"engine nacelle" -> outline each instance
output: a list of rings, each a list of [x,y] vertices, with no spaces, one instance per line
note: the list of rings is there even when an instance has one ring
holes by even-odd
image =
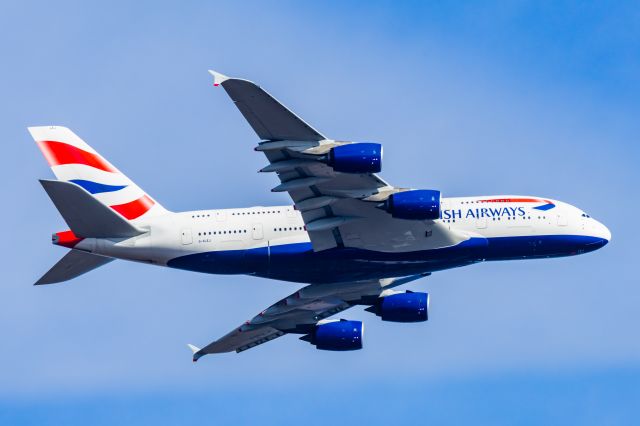
[[[396,293],[383,297],[374,305],[366,309],[368,311],[380,316],[383,321],[400,322],[422,322],[428,320],[429,295],[426,293],[408,291],[404,293]]]
[[[318,324],[313,332],[300,338],[315,345],[317,349],[335,351],[345,351],[362,349],[363,345],[363,331],[364,327],[362,321],[352,321],[341,319],[341,320],[326,322]]]
[[[412,190],[395,193],[389,196],[385,203],[384,208],[395,218],[414,220],[437,220],[440,216],[440,201],[441,195],[440,191],[434,190]]]
[[[350,144],[342,145],[332,148],[329,152],[327,163],[336,171],[346,173],[377,173],[381,171],[382,153],[382,145],[375,143],[354,143]]]

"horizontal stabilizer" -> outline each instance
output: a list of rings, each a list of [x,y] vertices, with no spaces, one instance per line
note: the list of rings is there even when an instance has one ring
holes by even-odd
[[[53,180],[39,180],[67,224],[76,236],[83,238],[124,238],[138,235],[145,233],[131,224],[123,217],[107,206],[95,199],[91,194],[81,187],[73,183]]]
[[[97,268],[110,262],[114,259],[76,250],[71,250],[34,284],[36,285],[51,284],[66,281],[76,277]]]

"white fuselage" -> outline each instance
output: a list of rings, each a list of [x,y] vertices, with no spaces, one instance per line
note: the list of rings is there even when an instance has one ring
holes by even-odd
[[[461,233],[477,244],[469,245],[463,253],[454,247],[431,250],[428,223],[421,221],[406,221],[408,230],[380,251],[350,247],[348,239],[343,247],[316,253],[312,250],[301,214],[291,206],[259,207],[169,213],[151,218],[139,225],[149,232],[136,237],[125,239],[84,239],[74,248],[105,256],[210,273],[243,273],[301,282],[309,271],[315,271],[321,281],[339,281],[361,277],[397,275],[406,269],[406,273],[429,272],[486,260],[550,257],[578,254],[601,247],[611,238],[606,227],[577,208],[562,202],[545,199],[551,209],[542,210],[527,197],[495,196],[479,197],[443,198],[441,204],[441,218],[435,223]]]

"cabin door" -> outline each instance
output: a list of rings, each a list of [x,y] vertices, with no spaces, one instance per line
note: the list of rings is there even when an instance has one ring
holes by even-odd
[[[263,232],[263,227],[261,223],[255,223],[253,224],[252,225],[252,238],[255,240],[262,240],[264,235]]]

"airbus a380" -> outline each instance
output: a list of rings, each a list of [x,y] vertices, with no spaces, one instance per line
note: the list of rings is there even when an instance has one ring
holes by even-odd
[[[35,284],[50,284],[69,280],[117,259],[121,259],[211,274],[243,274],[306,284],[303,288],[275,303],[219,339],[202,348],[190,345],[194,362],[207,353],[240,352],[292,332],[320,349],[339,351],[363,348],[363,322],[328,318],[357,304],[388,322],[418,322],[428,320],[429,294],[420,292],[398,291],[397,287],[439,271],[486,261],[559,257],[587,253],[605,246],[612,237],[608,229],[583,211],[566,203],[543,197],[508,195],[443,198],[439,190],[399,188],[378,177],[382,164],[382,145],[332,140],[310,126],[256,84],[212,71],[215,86],[222,86],[261,140],[255,147],[269,162],[260,172],[276,174],[280,183],[271,191],[289,193],[294,205],[170,212],[70,130],[59,125],[28,128],[57,179],[40,181],[70,229],[53,234],[53,244],[72,249]]]

